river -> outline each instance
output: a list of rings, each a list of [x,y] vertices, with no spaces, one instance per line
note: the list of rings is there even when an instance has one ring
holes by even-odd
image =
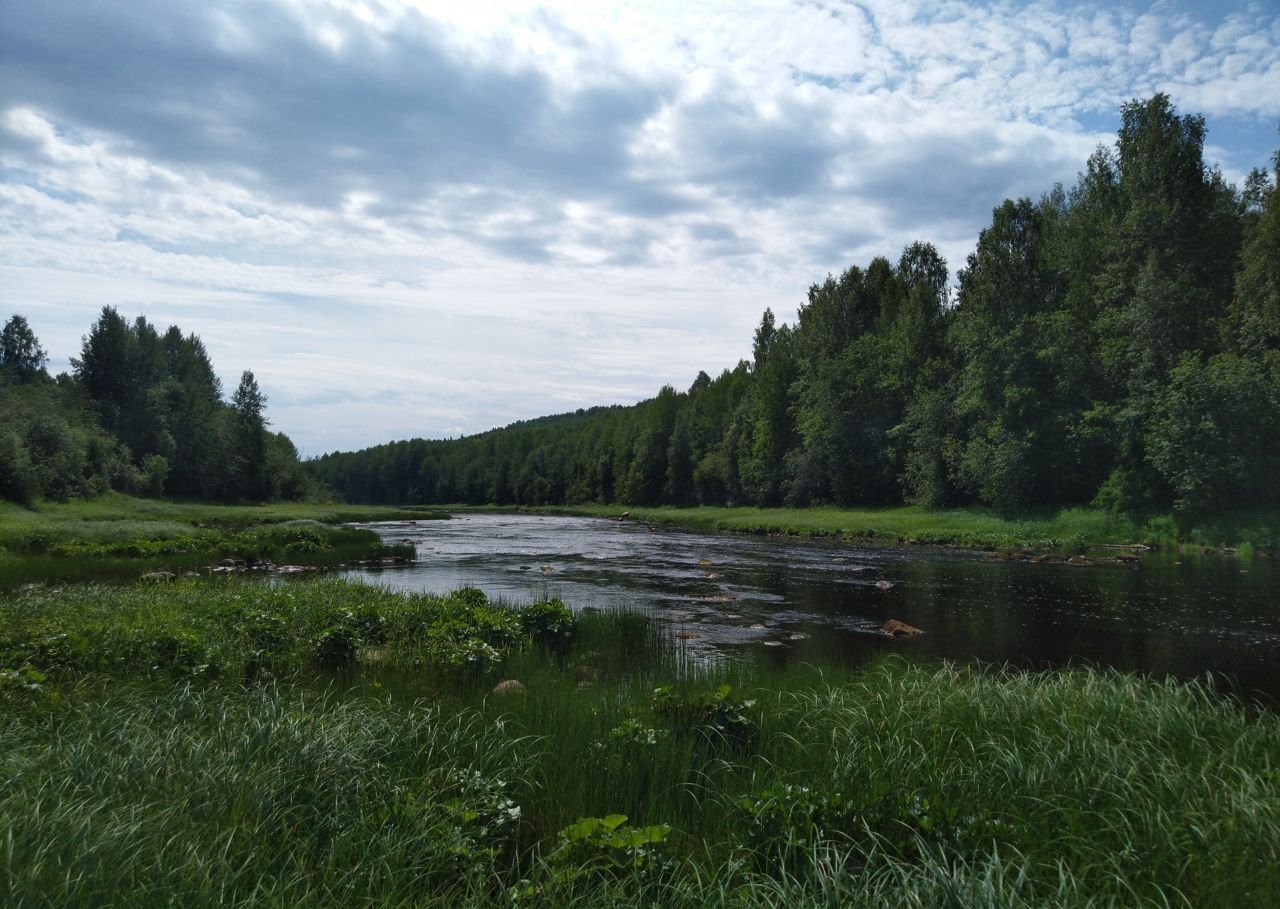
[[[643,611],[671,624],[684,645],[713,659],[755,648],[779,661],[813,658],[857,663],[889,651],[917,658],[989,662],[1031,669],[1086,664],[1183,679],[1212,674],[1222,689],[1280,706],[1280,571],[1275,560],[1162,553],[1144,554],[1136,564],[1069,565],[996,560],[982,554],[930,548],[871,549],[823,541],[704,534],[607,519],[497,514],[461,514],[449,520],[367,524],[389,542],[412,541],[417,553],[412,565],[391,569],[352,569],[347,575],[398,589],[442,593],[468,585],[515,604],[555,595],[574,608],[623,608]],[[879,630],[891,618],[923,630],[923,635],[889,638]]]

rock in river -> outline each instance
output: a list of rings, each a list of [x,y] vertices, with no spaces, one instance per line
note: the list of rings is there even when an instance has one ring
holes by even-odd
[[[881,632],[891,637],[904,636],[911,636],[924,633],[921,629],[914,627],[895,619],[890,619],[883,624],[880,628]]]

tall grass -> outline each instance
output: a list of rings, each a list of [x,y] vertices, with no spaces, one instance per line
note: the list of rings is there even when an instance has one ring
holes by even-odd
[[[518,817],[505,795],[523,743],[475,714],[445,716],[425,705],[339,698],[298,688],[237,691],[183,687],[162,691],[125,686],[117,690],[72,692],[62,707],[8,724],[0,735],[0,760],[6,784],[0,803],[3,866],[0,887],[6,905],[292,905],[415,904],[432,897],[464,900],[493,891],[496,871],[510,858],[510,836]]]
[[[0,900],[9,905],[174,904],[556,906],[1139,906],[1264,907],[1280,905],[1280,718],[1220,698],[1209,688],[1090,670],[1034,674],[890,662],[862,669],[692,660],[643,617],[610,611],[567,619],[555,606],[506,610],[465,591],[446,598],[414,598],[332,581],[271,585],[239,582],[22,594],[5,600],[0,627],[52,631],[88,641],[102,658],[79,664],[21,672],[11,634],[0,717]],[[273,674],[162,672],[124,645],[128,629],[193,641],[234,667],[246,655],[245,616],[289,641]],[[316,658],[330,629],[350,627],[356,653],[344,664]],[[493,648],[492,660],[457,659],[481,644]],[[523,692],[497,694],[498,679],[519,679]]]

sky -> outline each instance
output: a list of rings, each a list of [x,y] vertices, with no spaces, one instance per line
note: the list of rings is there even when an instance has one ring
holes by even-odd
[[[1071,185],[1096,147],[1114,143],[1122,103],[1165,91],[1180,111],[1207,118],[1207,159],[1237,185],[1280,146],[1280,3],[1118,3],[770,0],[547,3],[409,0],[0,0],[0,318],[22,313],[50,354],[50,371],[64,371],[104,305],[201,336],[229,395],[248,368],[268,398],[268,418],[309,456],[406,438],[468,435],[525,418],[652,397],[664,383],[687,389],[700,369],[714,376],[747,355],[764,308],[790,322],[812,283],[925,239],[958,270],[999,202]]]

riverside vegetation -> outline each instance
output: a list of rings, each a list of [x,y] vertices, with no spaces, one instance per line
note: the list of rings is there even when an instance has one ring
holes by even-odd
[[[412,557],[412,546],[383,544],[372,530],[340,525],[352,521],[441,519],[447,515],[426,508],[356,507],[291,503],[249,507],[170,502],[112,494],[94,499],[44,504],[37,509],[0,502],[0,588],[23,581],[101,577],[133,578],[156,569],[177,572],[207,569],[224,558],[254,566],[272,562],[321,567],[359,560]]]
[[[576,616],[554,599],[512,609],[470,589],[442,597],[400,594],[330,578],[263,582],[229,575],[157,585],[28,587],[0,598],[0,890],[6,905],[421,905],[425,900],[467,906],[1273,906],[1280,901],[1280,719],[1221,698],[1203,684],[1160,683],[1091,669],[1032,674],[889,662],[868,668],[699,663],[686,658],[657,625],[636,614],[590,611]]]
[[[1242,556],[1280,549],[1280,511],[1237,512],[1205,518],[1194,526],[1181,529],[1171,516],[1153,516],[1140,523],[1122,514],[1091,508],[1064,509],[1040,514],[1007,515],[976,507],[934,510],[916,506],[859,509],[826,507],[774,508],[700,506],[691,508],[628,508],[626,519],[711,532],[827,537],[892,546],[923,544],[978,549],[1079,552],[1092,546],[1199,547],[1205,550],[1230,544]],[[617,518],[623,513],[616,505],[534,506],[531,511]]]

